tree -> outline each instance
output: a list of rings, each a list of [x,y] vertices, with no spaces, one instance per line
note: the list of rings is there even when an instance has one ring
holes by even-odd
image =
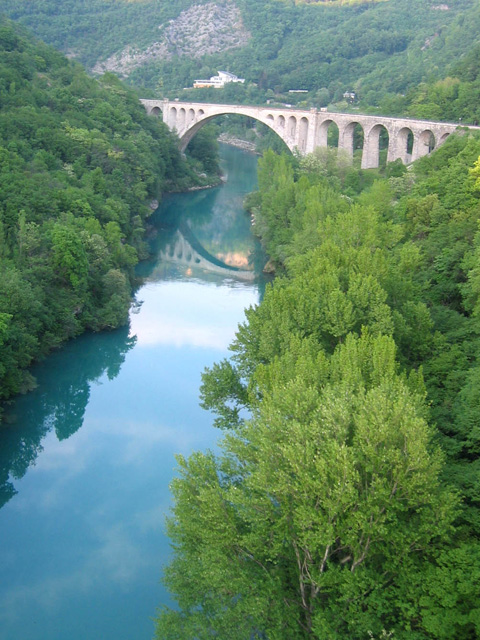
[[[181,157],[174,136],[163,123],[148,117],[137,96],[126,88],[113,74],[106,74],[99,80],[90,79],[77,63],[71,63],[54,50],[30,37],[23,29],[0,16],[0,403],[31,385],[31,377],[24,372],[29,365],[68,338],[86,329],[112,328],[127,322],[134,268],[140,255],[145,255],[143,239],[146,218],[151,212],[147,203],[159,197],[168,184],[171,189],[204,183]],[[214,163],[213,150],[208,160]]]
[[[308,343],[297,342],[296,354],[288,352],[263,370],[260,402],[249,421],[239,425],[224,438],[221,455],[195,454],[188,460],[179,457],[180,477],[173,482],[175,508],[167,527],[175,548],[175,557],[165,573],[165,581],[178,600],[180,611],[165,608],[158,619],[157,638],[164,640],[219,637],[236,639],[366,638],[368,631],[378,632],[395,624],[399,627],[413,616],[399,614],[398,607],[391,595],[398,586],[398,573],[445,537],[453,517],[455,498],[439,481],[443,456],[431,445],[432,432],[425,420],[425,407],[417,383],[398,374],[392,338],[350,335],[330,358],[321,352],[314,360]]]
[[[52,259],[53,267],[61,282],[72,287],[75,292],[80,292],[86,289],[87,283],[88,261],[85,250],[81,240],[73,227],[67,226],[57,223],[54,228],[52,234]]]

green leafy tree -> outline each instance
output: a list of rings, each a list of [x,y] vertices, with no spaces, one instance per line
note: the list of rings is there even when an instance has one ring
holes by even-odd
[[[365,335],[360,338],[348,337],[345,344],[338,346],[331,358],[320,355],[315,374],[310,371],[310,358],[283,356],[265,371],[262,399],[252,418],[227,435],[221,446],[223,453],[217,458],[211,454],[195,454],[188,460],[179,458],[181,476],[172,483],[176,507],[167,527],[175,548],[175,557],[166,571],[165,581],[178,600],[180,610],[163,609],[157,624],[158,639],[223,637],[314,638],[366,638],[369,630],[380,633],[382,628],[405,622],[391,598],[404,564],[435,546],[447,534],[454,514],[455,497],[439,482],[443,456],[431,445],[432,433],[426,422],[423,399],[397,370],[393,339]]]
[[[55,272],[64,283],[72,287],[74,291],[80,293],[86,289],[87,283],[88,262],[86,253],[84,247],[80,238],[73,229],[60,224],[56,224],[52,232],[52,261]]]

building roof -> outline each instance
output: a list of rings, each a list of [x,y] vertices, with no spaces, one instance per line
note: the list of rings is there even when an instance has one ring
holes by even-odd
[[[233,79],[236,79],[237,77],[236,75],[231,73],[232,72],[224,71],[220,71],[219,69],[218,74],[222,74],[227,76]]]

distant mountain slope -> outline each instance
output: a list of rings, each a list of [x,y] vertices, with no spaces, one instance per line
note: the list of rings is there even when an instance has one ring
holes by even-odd
[[[159,40],[153,43],[145,49],[134,48],[130,45],[120,52],[113,55],[103,62],[99,62],[93,67],[93,72],[100,73],[107,71],[112,71],[127,77],[134,69],[147,64],[158,61],[170,60],[174,57],[185,57],[196,59],[209,55],[220,53],[246,45],[250,39],[250,35],[243,25],[240,10],[235,4],[231,3],[224,5],[209,2],[203,5],[197,4],[181,12],[177,18],[169,21],[168,25],[159,25]]]
[[[293,89],[306,89],[314,93],[322,90],[328,101],[338,101],[347,89],[354,89],[365,104],[375,105],[387,94],[401,94],[423,81],[443,78],[458,60],[480,42],[480,6],[477,0],[414,0],[385,0],[378,2],[307,2],[303,0],[144,0],[139,3],[120,0],[34,0],[20,3],[16,0],[2,0],[2,10],[12,18],[28,25],[37,35],[96,71],[108,69],[129,77],[129,82],[145,91],[162,91],[174,98],[175,92],[192,84],[193,80],[226,69],[246,78],[245,93],[235,99],[263,100],[268,90],[277,94]],[[248,84],[259,89],[248,93]],[[220,92],[209,99],[223,99]]]

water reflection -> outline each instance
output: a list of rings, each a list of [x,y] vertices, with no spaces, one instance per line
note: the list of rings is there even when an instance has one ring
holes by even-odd
[[[220,283],[229,278],[234,283],[240,281],[256,283],[262,298],[266,279],[262,272],[266,258],[260,242],[252,236],[250,216],[243,210],[243,200],[246,194],[253,189],[256,183],[256,162],[245,162],[245,154],[224,146],[223,151],[224,163],[223,170],[228,176],[227,188],[221,187],[168,197],[151,218],[155,231],[151,239],[151,248],[153,259],[142,264],[137,272],[149,280],[198,278],[203,281]]]
[[[170,263],[185,268],[185,274],[191,277],[196,269],[218,274],[228,277],[233,277],[247,281],[254,281],[256,277],[254,270],[249,268],[249,254],[238,252],[221,255],[224,260],[210,254],[200,242],[186,222],[181,222],[169,244],[158,254],[162,263]],[[230,258],[230,262],[234,261],[246,265],[244,269],[224,261],[226,257]]]
[[[239,318],[250,293],[232,306],[230,326],[218,327],[213,318],[218,299],[207,287],[197,288],[199,283],[222,287],[225,300],[229,290],[255,281],[261,298],[265,281],[261,271],[266,259],[259,243],[251,236],[249,216],[242,209],[242,202],[246,193],[253,188],[256,178],[256,162],[244,162],[244,157],[235,150],[224,148],[224,171],[229,174],[228,189],[223,187],[170,196],[153,215],[150,248],[152,258],[139,265],[137,271],[140,278],[149,282],[190,281],[191,287],[163,287],[161,296],[152,295],[149,304],[151,310],[132,315],[131,325],[110,333],[82,336],[49,357],[47,366],[40,365],[33,371],[38,383],[37,389],[18,400],[6,414],[6,424],[0,429],[0,508],[17,493],[12,479],[21,479],[42,450],[42,440],[53,429],[61,442],[80,430],[90,397],[90,386],[105,374],[110,381],[117,376],[128,352],[138,342],[140,346],[157,344],[226,349],[231,339],[231,325]],[[148,296],[148,287],[144,287],[139,295],[145,300]],[[203,319],[201,308],[207,312]]]
[[[48,432],[54,429],[58,440],[66,440],[82,426],[85,412],[90,396],[90,385],[104,375],[111,381],[117,376],[128,352],[136,344],[136,337],[129,335],[129,328],[125,327],[107,334],[86,335],[68,344],[62,350],[51,355],[47,366],[39,365],[33,371],[37,381],[37,388],[17,401],[11,408],[6,411],[5,422],[0,433],[0,508],[17,493],[11,480],[22,478],[30,466],[35,463],[37,456],[43,449],[41,442]]]

